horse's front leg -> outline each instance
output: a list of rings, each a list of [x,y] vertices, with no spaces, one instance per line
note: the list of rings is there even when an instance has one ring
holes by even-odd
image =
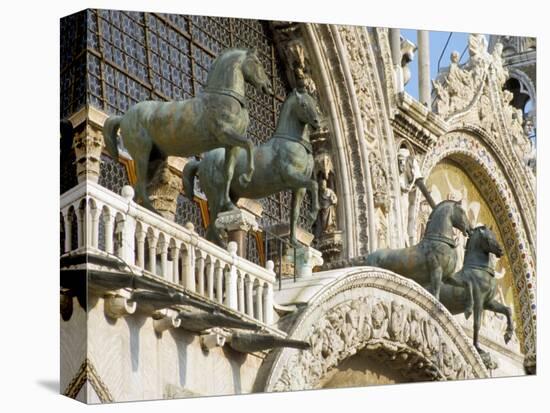
[[[286,169],[283,169],[285,175],[284,179],[289,185],[293,189],[298,188],[307,189],[311,193],[312,199],[312,209],[309,216],[310,220],[310,225],[314,223],[317,217],[319,210],[318,183],[314,180],[307,177],[301,172],[291,165],[287,165]]]
[[[473,316],[474,316],[473,323],[473,344],[476,349],[481,356],[485,353],[479,346],[479,331],[480,331],[483,308],[482,300],[480,296],[480,293],[476,287],[475,292],[473,309],[474,307]]]
[[[250,183],[255,169],[254,162],[254,144],[250,141],[233,130],[227,127],[222,129],[222,132],[219,136],[219,141],[225,145],[232,147],[232,151],[235,151],[235,158],[237,153],[237,148],[242,148],[246,150],[247,154],[247,172],[240,175],[239,178],[239,182],[244,188]]]
[[[507,328],[504,337],[505,343],[507,343],[511,340],[514,330],[511,308],[493,299],[485,303],[485,309],[501,314],[505,315],[507,322]]]
[[[465,304],[464,315],[467,320],[472,315],[473,307],[473,289],[471,281],[467,279],[464,273],[464,270],[462,270],[448,277],[445,281],[449,284],[455,286],[464,288],[466,297]]]
[[[442,281],[442,271],[443,273],[441,266],[437,265],[431,270],[430,277],[430,284],[431,294],[439,301],[440,297],[440,293]]]

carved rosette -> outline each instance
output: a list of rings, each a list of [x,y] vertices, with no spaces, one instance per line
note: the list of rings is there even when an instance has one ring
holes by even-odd
[[[449,312],[428,293],[416,284],[388,271],[362,268],[347,270],[347,274],[341,274],[336,281],[319,292],[291,328],[289,337],[309,340],[311,348],[307,350],[283,350],[271,364],[265,391],[283,391],[320,388],[327,373],[346,359],[360,352],[366,352],[400,373],[405,381],[440,380],[455,380],[488,377],[488,372],[470,340]]]

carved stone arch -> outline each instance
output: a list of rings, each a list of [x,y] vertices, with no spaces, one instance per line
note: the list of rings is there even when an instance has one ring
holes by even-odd
[[[536,284],[534,243],[530,243],[529,226],[523,216],[524,207],[518,200],[516,196],[517,185],[513,184],[506,170],[479,133],[475,134],[470,130],[453,130],[440,138],[434,148],[427,154],[421,167],[423,176],[428,177],[435,166],[444,159],[456,160],[463,168],[464,172],[468,174],[486,201],[498,225],[511,266],[516,290],[519,298],[521,322],[522,322],[523,350],[527,359],[536,355],[536,305],[535,298]],[[416,210],[419,206],[417,201]]]
[[[389,235],[391,245],[397,246],[400,232],[399,205],[399,191],[397,167],[393,161],[395,154],[392,130],[389,121],[385,94],[377,65],[377,50],[367,29],[363,27],[305,24],[301,24],[299,33],[310,67],[310,71],[322,111],[326,117],[336,172],[336,191],[339,197],[338,210],[338,219],[345,238],[343,256],[348,258],[366,253],[377,248],[375,204],[372,193],[371,167],[369,163],[369,152],[376,150],[388,177],[388,189],[391,207],[388,213],[391,231]]]
[[[312,349],[300,350],[286,348],[271,352],[261,367],[255,387],[257,391],[282,391],[318,388],[327,374],[341,363],[359,352],[367,352],[390,367],[397,369],[405,381],[465,379],[488,377],[488,372],[472,343],[449,312],[425,290],[417,284],[392,272],[372,267],[356,267],[325,274],[333,279],[309,297],[303,311],[297,315],[289,330],[289,338],[311,341]]]

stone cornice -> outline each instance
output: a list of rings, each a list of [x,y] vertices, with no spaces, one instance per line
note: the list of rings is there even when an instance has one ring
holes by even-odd
[[[439,116],[424,106],[405,92],[398,95],[398,103],[392,123],[396,135],[408,139],[411,143],[419,148],[424,152],[434,145],[438,138],[448,130],[448,124]]]

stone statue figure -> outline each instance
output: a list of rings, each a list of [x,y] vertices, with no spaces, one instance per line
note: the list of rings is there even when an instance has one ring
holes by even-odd
[[[462,207],[460,202],[445,200],[436,205],[429,218],[423,237],[418,244],[408,248],[398,249],[382,249],[375,251],[367,256],[365,261],[366,265],[384,268],[411,279],[423,285],[438,299],[441,288],[441,283],[454,274],[458,255],[452,228],[456,228],[465,234],[469,232],[471,227],[465,211]]]
[[[449,98],[449,107],[450,111],[455,111],[462,105],[459,103],[469,99],[470,97],[465,95],[471,92],[472,80],[471,73],[459,67],[460,54],[456,51],[453,51],[450,56],[451,63],[450,64],[447,79]]]
[[[272,93],[271,85],[257,54],[253,49],[225,49],[215,60],[208,74],[206,85],[203,92],[195,97],[187,100],[167,102],[147,101],[140,102],[131,107],[123,116],[111,116],[105,122],[103,129],[104,138],[107,149],[114,159],[118,159],[117,134],[119,128],[124,145],[134,160],[137,178],[135,189],[138,202],[147,208],[156,212],[148,197],[147,186],[159,162],[166,160],[167,156],[189,157],[216,148],[224,148],[226,161],[223,167],[224,183],[218,189],[223,195],[222,209],[230,209],[234,207],[229,198],[229,187],[233,177],[237,153],[241,148],[246,150],[248,160],[245,168],[239,177],[240,184],[244,186],[251,181],[254,168],[253,143],[246,138],[246,132],[249,122],[249,118],[245,93],[245,84],[249,83],[263,92]]]
[[[312,210],[309,217],[312,222],[316,220],[319,209],[318,184],[312,177],[314,162],[307,124],[317,130],[321,123],[316,101],[308,93],[295,90],[287,96],[282,108],[275,132],[269,140],[257,147],[254,154],[256,165],[256,169],[250,184],[246,186],[236,180],[231,183],[230,194],[233,202],[237,202],[238,198],[260,199],[285,190],[292,190],[292,203],[290,233],[291,242],[296,245],[296,228],[299,216],[299,210],[306,190],[309,190],[312,197]],[[191,200],[193,196],[195,175],[199,176],[201,186],[207,197],[210,216],[210,223],[206,234],[208,239],[221,245],[223,241],[215,225],[216,218],[225,205],[225,199],[220,190],[224,185],[223,165],[226,161],[226,152],[221,149],[215,149],[206,153],[201,161],[189,161],[183,171],[184,192]],[[238,150],[236,158],[235,171],[240,174],[247,169],[244,150]]]
[[[421,177],[420,168],[415,158],[411,155],[409,150],[403,147],[399,149],[397,157],[401,197],[402,226],[403,234],[405,238],[405,245],[409,246],[409,218],[413,203],[411,198],[414,194],[415,183],[417,179]]]
[[[508,71],[504,67],[504,62],[502,57],[503,49],[503,44],[499,42],[495,44],[492,54],[493,63],[496,73],[498,81],[500,85],[504,85],[508,76]]]
[[[319,195],[319,205],[320,209],[317,221],[316,232],[316,237],[320,237],[324,233],[331,233],[337,229],[336,220],[336,207],[338,199],[337,196],[333,190],[327,186],[327,180],[323,178],[320,182]]]
[[[407,85],[411,78],[411,71],[409,65],[414,59],[414,56],[417,49],[416,45],[404,37],[402,35],[400,39],[401,62],[400,62],[403,74],[403,86]]]

